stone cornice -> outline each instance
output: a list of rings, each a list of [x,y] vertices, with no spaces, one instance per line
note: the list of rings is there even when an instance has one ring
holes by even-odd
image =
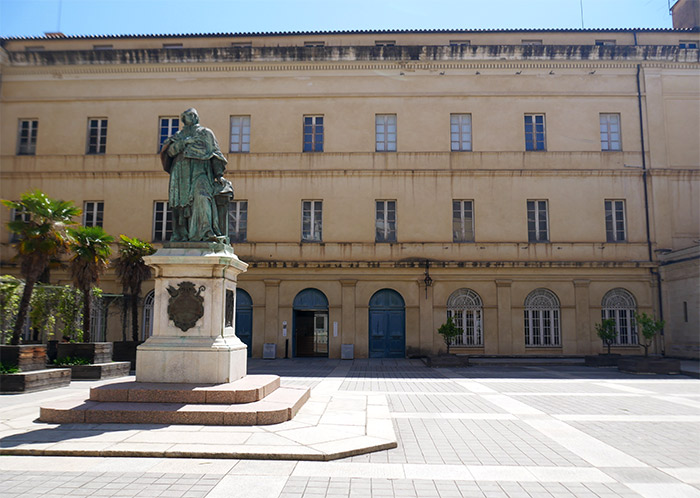
[[[232,47],[165,49],[136,49],[53,51],[7,51],[9,61],[4,64],[14,69],[30,68],[73,73],[231,71],[387,70],[401,68],[407,71],[459,69],[489,69],[531,67],[544,69],[559,68],[627,68],[640,63],[646,66],[680,69],[697,66],[700,61],[699,51],[684,49],[674,46],[637,46],[543,45],[539,46],[507,45],[483,45],[458,48],[446,46],[401,46],[393,47],[347,46],[307,48],[303,47]]]

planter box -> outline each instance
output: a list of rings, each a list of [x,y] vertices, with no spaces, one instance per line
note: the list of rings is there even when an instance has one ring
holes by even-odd
[[[424,360],[427,366],[432,368],[439,367],[465,367],[469,366],[469,358],[466,356],[459,356],[452,354],[444,354],[442,355],[435,355],[427,356]]]
[[[38,391],[51,389],[68,386],[71,380],[71,370],[68,368],[53,368],[41,370],[0,375],[0,392],[5,393],[14,393]]]
[[[71,371],[71,378],[74,380],[95,380],[119,377],[128,376],[130,373],[132,363],[128,362],[115,362],[85,365],[76,365],[68,367]]]
[[[57,358],[61,359],[69,357],[79,357],[87,359],[92,364],[108,363],[112,361],[113,344],[110,342],[91,342],[89,343],[58,343],[58,349]]]
[[[6,345],[0,346],[0,362],[10,365],[17,366],[21,372],[41,370],[46,368],[47,359],[46,354],[46,346],[41,344],[24,344],[22,345]]]
[[[113,344],[113,352],[112,359],[115,361],[127,361],[131,362],[131,369],[134,370],[136,363],[136,355],[137,347],[144,342],[142,341],[115,341]]]
[[[619,354],[600,354],[598,355],[593,355],[585,356],[585,365],[593,367],[617,367],[619,361],[623,356]]]
[[[680,360],[668,358],[640,357],[622,358],[618,363],[618,369],[625,372],[643,374],[680,374]]]

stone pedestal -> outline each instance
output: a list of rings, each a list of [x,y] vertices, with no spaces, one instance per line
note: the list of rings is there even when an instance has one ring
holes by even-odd
[[[230,245],[217,243],[188,243],[168,243],[153,255],[144,258],[147,264],[155,269],[155,291],[153,336],[138,347],[136,361],[136,382],[189,383],[205,383],[216,384],[233,382],[245,376],[247,369],[247,347],[235,336],[235,296],[237,275],[245,271],[248,265],[237,258]]]

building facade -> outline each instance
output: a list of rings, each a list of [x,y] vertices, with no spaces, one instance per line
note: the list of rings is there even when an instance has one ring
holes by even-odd
[[[398,357],[435,353],[446,348],[436,329],[451,316],[462,332],[452,351],[484,355],[585,355],[603,350],[594,328],[602,317],[615,317],[619,331],[616,352],[639,354],[633,312],[661,314],[669,323],[654,351],[698,357],[698,301],[697,254],[683,262],[692,269],[672,274],[676,291],[663,293],[669,251],[692,251],[700,238],[700,31],[692,29],[664,30],[384,31],[165,36],[70,37],[53,33],[41,38],[3,39],[0,51],[0,197],[12,199],[33,188],[83,206],[83,224],[98,224],[115,237],[121,233],[160,243],[168,238],[167,176],[156,155],[163,140],[178,129],[180,112],[195,106],[204,125],[214,131],[228,159],[227,175],[236,188],[228,228],[237,255],[251,266],[239,279],[237,327],[254,357],[261,357],[264,344],[276,344],[276,356],[340,356],[344,345],[352,345],[354,357]],[[2,273],[15,273],[9,232],[2,232]],[[111,272],[100,285],[107,292],[120,292]],[[148,333],[150,295],[144,308],[144,335]],[[121,329],[111,326],[105,339],[119,340]],[[59,271],[52,274],[54,283],[68,282],[68,275]],[[18,214],[2,211],[1,223]]]

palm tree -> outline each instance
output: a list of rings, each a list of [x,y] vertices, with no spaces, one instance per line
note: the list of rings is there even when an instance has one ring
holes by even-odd
[[[23,214],[22,218],[10,221],[7,227],[19,237],[16,244],[21,274],[25,280],[25,284],[12,334],[11,345],[19,345],[21,333],[27,314],[34,285],[46,270],[51,260],[66,252],[69,248],[70,236],[67,232],[67,225],[74,224],[73,218],[81,214],[81,210],[71,202],[51,199],[42,192],[38,190],[22,194],[20,201],[2,200],[2,204]]]
[[[119,258],[115,259],[114,262],[117,276],[122,285],[125,300],[123,304],[124,308],[123,317],[126,318],[127,296],[131,305],[132,331],[132,341],[138,341],[138,299],[141,292],[141,287],[143,282],[151,278],[152,274],[150,267],[145,264],[143,257],[155,253],[155,248],[149,243],[136,238],[130,238],[124,235],[120,235],[119,252]]]
[[[82,227],[75,229],[69,229],[69,232],[74,239],[71,244],[71,249],[73,253],[70,264],[70,269],[73,283],[83,294],[83,342],[90,342],[90,291],[99,281],[99,277],[107,268],[111,251],[110,245],[115,239],[98,226],[94,227]]]

